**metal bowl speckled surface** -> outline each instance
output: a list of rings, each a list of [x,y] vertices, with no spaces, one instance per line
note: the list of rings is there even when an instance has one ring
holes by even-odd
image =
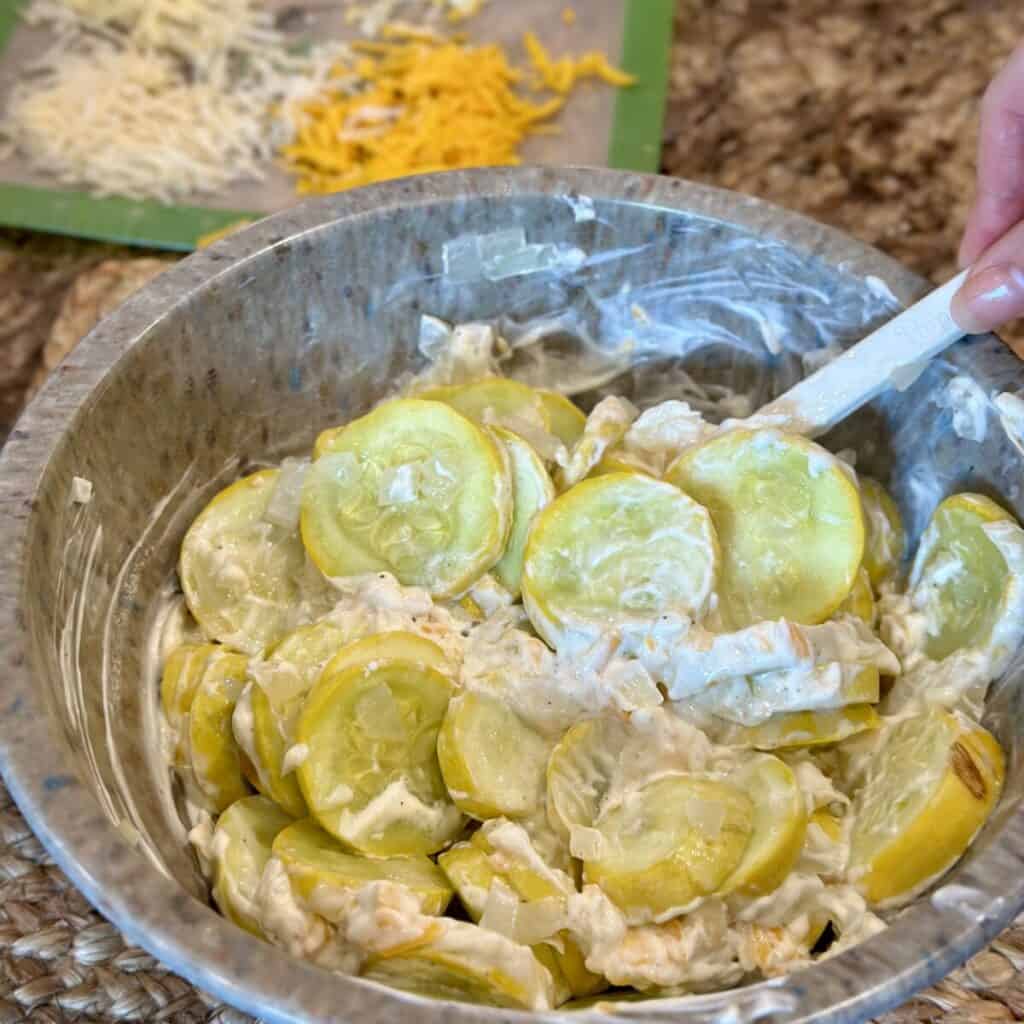
[[[452,320],[501,317],[512,335],[555,316],[558,347],[584,334],[598,351],[616,351],[628,325],[635,368],[610,386],[645,395],[679,370],[747,389],[759,403],[798,376],[801,352],[827,341],[850,342],[893,309],[876,277],[904,304],[925,291],[925,283],[883,256],[838,233],[756,200],[668,179],[587,169],[499,169],[410,179],[304,204],[186,260],[145,288],[80,344],[21,418],[0,458],[0,632],[5,670],[0,698],[0,749],[4,779],[27,818],[69,876],[127,935],[204,989],[271,1021],[508,1021],[522,1015],[412,997],[291,960],[234,927],[185,890],[200,890],[157,751],[151,662],[143,642],[187,522],[215,487],[252,460],[306,447],[319,429],[362,411],[422,359],[416,349],[419,316],[427,312]],[[983,946],[1024,906],[1024,815],[1017,810],[1024,776],[1019,660],[991,695],[987,720],[1011,754],[1005,799],[970,854],[929,898],[922,899],[870,942],[789,977],[720,995],[623,1005],[622,1013],[676,1020],[861,1020],[901,1002]],[[935,402],[950,374],[971,373],[987,391],[1017,389],[1021,365],[988,336],[962,344],[905,392],[886,396],[841,429],[834,442],[859,441],[875,472],[887,473],[915,532],[939,494],[966,485],[996,493],[1022,516],[1019,456],[993,421],[982,442],[965,441],[949,430],[949,412]],[[529,242],[563,247],[561,269],[499,279],[443,273],[442,245],[458,235],[524,227]],[[90,478],[96,493],[86,506],[70,502],[72,477]]]

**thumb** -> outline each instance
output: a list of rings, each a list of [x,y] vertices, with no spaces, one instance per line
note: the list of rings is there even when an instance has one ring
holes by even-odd
[[[951,301],[951,313],[953,318],[966,333],[975,334],[994,330],[1013,320],[1024,316],[1024,221],[1015,226],[995,243],[976,261],[963,285]]]

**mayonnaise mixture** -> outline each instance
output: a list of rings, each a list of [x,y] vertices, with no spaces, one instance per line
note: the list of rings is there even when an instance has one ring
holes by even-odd
[[[892,575],[876,587],[878,601],[866,617],[846,604],[815,625],[777,617],[727,631],[720,622],[714,579],[691,611],[550,619],[485,571],[460,597],[442,601],[382,570],[326,579],[295,548],[307,461],[291,459],[266,510],[266,529],[250,527],[244,544],[222,546],[211,527],[202,538],[216,581],[237,607],[250,603],[332,640],[322,648],[266,646],[244,638],[234,646],[250,656],[243,687],[221,718],[206,724],[225,745],[199,749],[205,735],[186,714],[173,727],[172,757],[196,805],[190,841],[226,915],[246,921],[284,952],[339,972],[396,981],[401,967],[450,995],[452,979],[496,986],[506,1004],[544,1010],[603,982],[658,994],[718,989],[786,973],[868,938],[885,926],[865,894],[866,868],[851,866],[857,794],[897,725],[939,707],[979,721],[987,689],[1024,641],[1024,533],[1011,518],[994,520],[979,528],[1003,561],[990,629],[977,642],[936,661],[925,654],[930,640],[948,627],[947,586],[974,571],[933,525],[922,539],[906,588]],[[475,823],[456,805],[468,795],[450,786],[443,797],[426,798],[423,779],[398,774],[370,799],[355,803],[360,777],[337,782],[328,798],[333,824],[358,851],[402,828],[458,837],[479,853],[479,871],[456,890],[477,924],[438,915],[415,886],[387,879],[343,884],[322,880],[311,890],[269,844],[261,858],[214,819],[188,773],[215,775],[224,763],[265,794],[289,792],[300,807],[321,749],[298,739],[300,712],[330,659],[346,644],[384,634],[408,634],[432,643],[453,691],[498,700],[551,753],[580,722],[606,720],[614,740],[599,762],[580,764],[579,795],[597,810],[592,820],[562,821],[548,794],[518,820],[500,815]],[[622,907],[587,872],[633,841],[605,833],[603,822],[655,780],[684,777],[733,784],[758,750],[768,750],[795,787],[796,811],[769,802],[771,813],[796,815],[801,825],[781,876],[768,886],[718,885],[664,914]],[[484,424],[507,427],[532,445],[563,492],[609,465],[660,478],[680,453],[730,430],[757,428],[756,445],[783,450],[783,424],[741,420],[714,427],[688,402],[672,399],[641,412],[625,399],[609,397],[594,406],[576,443],[567,446],[534,413],[484,413]],[[420,346],[431,367],[401,390],[471,382],[496,371],[504,343],[484,324],[454,328],[424,317]],[[380,506],[416,508],[418,463],[407,461],[382,473],[376,497]],[[364,696],[382,742],[405,736],[411,713],[384,689]],[[261,549],[260,571],[273,576],[282,530],[293,569],[286,600],[263,579],[255,597],[246,544]],[[181,608],[167,620],[162,653],[209,639]],[[253,698],[262,691],[277,715],[279,758],[269,770]],[[957,433],[981,441],[984,422],[968,384],[957,384]],[[811,480],[840,473],[858,487],[851,461],[815,448],[807,459]],[[852,709],[877,716],[847,741],[819,732]],[[891,524],[871,505],[866,528],[884,550],[895,549]],[[721,813],[709,805],[692,809],[692,821],[714,840],[723,826]],[[797,743],[764,739],[799,715]],[[564,969],[574,951],[586,968]],[[749,843],[770,843],[762,829]],[[337,857],[359,856],[338,844]]]

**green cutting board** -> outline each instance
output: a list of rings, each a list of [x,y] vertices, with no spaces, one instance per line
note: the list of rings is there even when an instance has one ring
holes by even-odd
[[[465,24],[473,41],[499,41],[518,54],[522,31],[533,29],[554,54],[598,49],[618,58],[619,65],[638,79],[635,86],[620,91],[598,83],[583,83],[574,93],[558,120],[559,134],[532,137],[523,147],[524,162],[548,164],[589,164],[644,171],[657,171],[660,158],[674,0],[491,0],[479,15]],[[256,219],[299,202],[284,171],[272,166],[262,181],[238,183],[218,194],[198,196],[188,206],[115,198],[95,198],[87,193],[53,187],[16,153],[0,160],[0,225],[10,226],[173,250],[191,250],[199,238],[245,218]],[[46,30],[27,27],[17,16],[28,0],[0,0],[0,106],[25,65],[45,49],[49,40]],[[339,4],[310,6],[313,38],[348,37]],[[561,13],[570,4],[577,15],[574,24],[566,24]],[[302,3],[280,3],[292,9]]]

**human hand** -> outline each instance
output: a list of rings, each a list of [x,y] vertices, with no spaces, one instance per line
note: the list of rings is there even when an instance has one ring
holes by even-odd
[[[972,272],[952,302],[952,313],[956,322],[970,334],[992,330],[1024,314],[1024,143],[1024,46],[1022,42],[988,87],[982,100],[976,196],[959,249],[960,266],[972,266]]]

